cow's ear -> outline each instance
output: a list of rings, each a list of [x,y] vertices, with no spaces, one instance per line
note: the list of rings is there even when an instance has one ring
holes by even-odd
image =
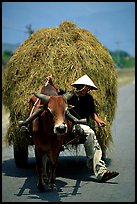
[[[38,98],[42,100],[41,101],[44,103],[47,103],[49,101],[50,97],[50,96],[39,93],[38,94],[36,93],[33,94]]]

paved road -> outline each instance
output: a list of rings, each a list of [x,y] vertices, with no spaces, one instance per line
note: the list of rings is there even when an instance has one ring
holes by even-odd
[[[12,146],[8,147],[3,146],[2,151],[2,201],[5,202],[130,202],[135,201],[135,84],[134,83],[126,85],[120,88],[118,94],[118,105],[116,113],[115,119],[112,126],[112,131],[114,142],[111,148],[111,151],[108,151],[108,157],[105,161],[110,169],[119,171],[121,175],[105,183],[97,183],[93,174],[87,169],[86,164],[85,155],[82,148],[78,157],[74,156],[60,156],[59,163],[57,170],[57,179],[56,183],[57,187],[57,190],[53,192],[39,193],[36,187],[37,177],[35,169],[35,162],[34,158],[33,149],[30,149],[29,154],[29,158],[28,167],[25,169],[19,169],[15,167],[13,156],[13,151]],[[61,154],[68,155],[65,152]]]

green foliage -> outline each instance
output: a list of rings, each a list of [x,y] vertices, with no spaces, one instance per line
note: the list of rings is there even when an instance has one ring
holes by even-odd
[[[110,51],[109,51],[112,57],[112,58],[117,66],[121,68],[130,68],[135,67],[135,58],[130,56],[127,52],[123,51],[120,51],[118,50],[114,52]]]
[[[125,59],[121,59],[121,63],[122,63],[124,68],[134,68],[135,66],[135,58],[129,58]]]
[[[11,51],[4,51],[2,54],[2,64],[5,65],[6,65],[6,64],[10,58],[13,54]]]

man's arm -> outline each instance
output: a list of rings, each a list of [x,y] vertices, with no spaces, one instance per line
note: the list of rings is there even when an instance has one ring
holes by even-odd
[[[99,126],[104,127],[106,125],[104,121],[99,118],[95,112],[94,115],[94,119],[97,123]]]

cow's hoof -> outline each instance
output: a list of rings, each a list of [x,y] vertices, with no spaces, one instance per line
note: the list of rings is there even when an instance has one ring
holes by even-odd
[[[45,186],[45,185],[39,183],[38,185],[37,183],[37,187],[40,191],[41,192],[45,192],[46,191]]]
[[[48,177],[47,176],[43,176],[43,179],[44,183],[48,183]]]
[[[48,191],[53,191],[57,189],[55,184],[49,184],[48,187]]]

